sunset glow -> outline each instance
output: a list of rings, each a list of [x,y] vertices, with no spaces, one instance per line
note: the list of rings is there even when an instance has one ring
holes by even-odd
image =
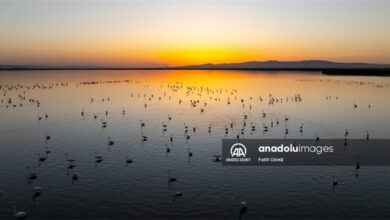
[[[23,2],[2,1],[0,5],[0,27],[2,31],[0,39],[0,64],[88,65],[100,66],[141,67],[172,66],[211,63],[243,62],[253,60],[296,60],[319,59],[346,62],[365,62],[390,63],[390,29],[387,23],[390,19],[388,12],[390,2],[329,2],[319,1],[301,2],[297,1],[285,2],[175,2],[142,2],[138,1],[122,2],[101,2],[97,1],[79,2],[45,1]]]

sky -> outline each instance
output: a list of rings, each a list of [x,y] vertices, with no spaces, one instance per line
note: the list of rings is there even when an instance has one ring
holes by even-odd
[[[209,63],[222,63],[273,60],[308,60],[317,59],[344,62],[390,63],[390,1],[354,1],[316,0],[302,1],[290,0],[278,1],[110,1],[46,1],[0,1],[0,64],[71,65],[82,65],[128,67],[143,67],[176,66]]]

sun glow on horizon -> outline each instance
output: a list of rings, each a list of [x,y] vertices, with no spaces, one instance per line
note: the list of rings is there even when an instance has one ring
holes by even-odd
[[[0,3],[0,29],[5,30],[0,37],[0,64],[87,65],[121,67],[155,67],[193,65],[209,63],[231,63],[251,61],[278,60],[306,60],[310,59],[349,62],[390,63],[390,29],[387,22],[390,18],[387,10],[390,6],[390,2],[295,2],[169,2],[86,2],[78,1],[66,2],[62,1],[48,2],[15,2],[5,1]]]

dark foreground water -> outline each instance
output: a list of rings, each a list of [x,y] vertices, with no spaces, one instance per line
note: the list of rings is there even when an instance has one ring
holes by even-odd
[[[372,138],[390,138],[390,125],[389,78],[373,77],[348,77],[324,76],[317,73],[213,71],[2,71],[0,75],[1,96],[0,111],[0,219],[14,219],[13,204],[18,211],[26,211],[28,219],[135,219],[146,218],[237,219],[241,208],[240,201],[247,201],[248,207],[241,219],[278,218],[312,219],[371,218],[390,219],[390,167],[361,167],[359,176],[355,177],[355,167],[319,167],[226,167],[212,161],[214,155],[221,154],[221,141],[223,137],[234,138],[240,133],[246,116],[243,138],[314,138],[316,134],[322,138],[343,138],[347,128],[351,138],[365,138],[367,130]],[[332,176],[337,176],[339,184],[333,193],[332,186]],[[43,192],[33,200],[34,188],[40,186]],[[178,180],[168,184],[168,172]],[[37,178],[29,182],[27,177],[36,172]],[[274,126],[267,132],[263,132],[263,126],[271,127],[272,122]],[[102,156],[103,162],[95,163],[96,156]],[[72,169],[67,169],[71,164],[68,159],[75,159]],[[176,191],[181,191],[183,196],[174,198]],[[126,166],[126,157],[134,162]],[[79,180],[73,181],[72,176],[77,173]],[[188,158],[188,148],[194,154]],[[299,132],[299,128],[303,123],[303,133]],[[256,131],[251,131],[251,125],[256,126]],[[166,153],[166,146],[170,147],[170,153]],[[285,128],[289,129],[289,134],[285,135]],[[45,133],[51,138],[45,141]],[[108,137],[115,143],[111,146]]]

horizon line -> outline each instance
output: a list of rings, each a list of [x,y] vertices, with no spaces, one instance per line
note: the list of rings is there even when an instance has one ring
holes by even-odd
[[[254,63],[279,62],[279,63],[302,62],[325,62],[337,64],[352,64],[375,65],[390,65],[390,63],[383,63],[361,62],[340,62],[328,60],[315,59],[293,60],[270,60],[262,60],[260,61],[256,60],[252,60],[240,62],[222,63],[213,63],[211,62],[199,64],[191,64],[175,66],[171,66],[167,64],[159,66],[150,67],[146,66],[104,66],[92,65],[72,64],[60,65],[38,64],[0,64],[0,70],[9,69],[37,69],[35,70],[54,69],[89,69],[94,70],[101,69],[152,69],[185,69],[197,67],[193,69],[207,69],[199,66],[210,65],[214,66],[223,65]],[[298,68],[296,67],[288,68],[273,67],[269,68],[231,68],[233,69],[296,69],[328,69],[330,68],[322,67],[309,68],[302,67]],[[215,67],[216,68],[227,69],[231,69],[227,68]],[[212,69],[213,67],[207,67]]]

